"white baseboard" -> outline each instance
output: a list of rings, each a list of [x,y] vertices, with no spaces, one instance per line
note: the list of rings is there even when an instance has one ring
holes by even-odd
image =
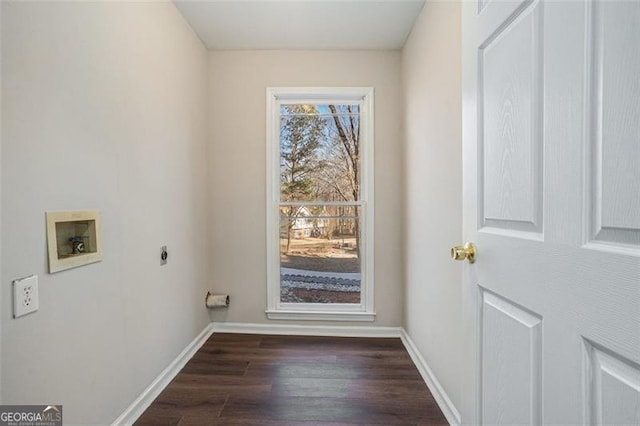
[[[112,426],[131,425],[139,418],[150,405],[200,348],[214,332],[213,323],[209,323],[197,337],[173,360],[141,394],[112,424]]]
[[[279,335],[331,336],[338,337],[392,337],[399,338],[401,335],[401,327],[351,326],[336,326],[273,324],[230,323],[225,322],[213,323],[213,331],[219,333],[271,334]]]
[[[451,400],[440,384],[433,372],[420,353],[412,340],[403,328],[402,328],[400,337],[411,358],[418,369],[423,379],[430,390],[441,410],[450,424],[456,426],[461,425],[461,416]]]

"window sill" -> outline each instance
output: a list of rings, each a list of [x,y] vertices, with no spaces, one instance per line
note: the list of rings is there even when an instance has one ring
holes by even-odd
[[[309,311],[304,312],[300,311],[272,310],[267,310],[266,313],[268,319],[277,320],[294,320],[343,321],[374,322],[376,314],[371,312],[327,312],[319,311],[315,312]]]

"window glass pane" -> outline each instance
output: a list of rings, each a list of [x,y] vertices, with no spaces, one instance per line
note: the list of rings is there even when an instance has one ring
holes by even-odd
[[[361,300],[360,224],[358,206],[280,206],[280,273],[281,303],[348,303],[359,304]]]
[[[329,105],[333,105],[336,109],[336,113],[340,115],[355,114],[360,114],[360,106],[357,104],[342,104],[335,103],[331,104],[282,104],[280,107],[280,115],[328,115],[333,113]]]
[[[317,105],[287,104],[280,107],[280,199],[285,202],[300,201],[344,201],[348,202],[360,200],[361,165],[360,158],[360,114],[358,105],[337,104]]]

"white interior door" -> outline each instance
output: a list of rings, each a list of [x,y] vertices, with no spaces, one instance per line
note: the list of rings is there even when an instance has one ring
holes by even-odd
[[[477,245],[477,262],[465,265],[464,302],[467,364],[463,423],[507,424],[640,424],[640,1],[487,1],[465,2],[463,11],[464,75],[463,79],[465,238]]]

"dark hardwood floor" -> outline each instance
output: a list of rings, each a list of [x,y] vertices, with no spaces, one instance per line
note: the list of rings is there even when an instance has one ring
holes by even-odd
[[[339,425],[347,424],[372,425],[443,425],[447,422],[399,339],[375,338],[350,338],[223,334],[215,333],[202,347],[138,420],[135,425]]]

